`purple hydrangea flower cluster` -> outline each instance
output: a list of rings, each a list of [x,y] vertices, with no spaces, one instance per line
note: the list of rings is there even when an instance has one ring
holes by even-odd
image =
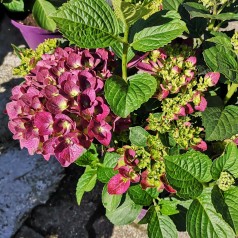
[[[12,92],[11,101],[7,104],[6,109],[10,119],[9,128],[14,135],[13,138],[19,140],[21,148],[26,147],[31,155],[35,153],[42,154],[47,161],[50,157],[53,154],[64,167],[68,166],[76,160],[91,144],[94,139],[106,146],[109,145],[112,135],[113,122],[119,121],[111,112],[105,101],[103,94],[104,81],[111,76],[114,63],[114,54],[104,49],[91,50],[67,47],[65,48],[57,48],[53,54],[44,54],[30,74],[25,77],[25,82],[22,84],[13,88]]]

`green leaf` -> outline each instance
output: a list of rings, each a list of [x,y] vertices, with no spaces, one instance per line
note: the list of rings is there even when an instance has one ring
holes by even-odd
[[[151,216],[147,229],[149,238],[176,238],[178,237],[178,233],[176,229],[176,227],[173,222],[169,217],[170,216],[161,215],[157,212],[155,208],[153,209],[153,213]]]
[[[229,49],[229,44],[227,48],[226,49],[223,45],[221,48],[221,44],[218,45],[205,50],[203,53],[204,59],[207,65],[210,69],[214,71],[218,71],[224,75],[229,81],[234,82],[238,82],[238,72],[237,67],[238,69],[238,64],[235,58],[235,55]]]
[[[102,48],[110,46],[114,44],[118,39],[119,29],[119,25],[115,15],[110,6],[106,2],[105,0],[81,0],[79,1],[75,0],[71,0],[63,5],[52,17],[56,22],[60,30],[63,34],[72,44],[76,44],[80,47],[89,48]]]
[[[231,227],[224,221],[219,213],[218,214],[212,204],[211,197],[211,193],[210,189],[206,189],[203,194],[194,200],[190,206],[187,215],[187,230],[191,238],[205,237],[208,238],[235,238],[235,235]]]
[[[97,170],[93,169],[92,170],[89,166],[85,171],[83,175],[79,178],[76,189],[76,196],[78,205],[80,205],[84,192],[88,192],[92,190],[94,187],[96,183],[97,177]]]
[[[238,235],[238,202],[237,204],[238,198],[238,187],[232,186],[230,189],[224,192],[224,197],[225,203],[226,203],[228,207],[229,213],[233,222],[233,226],[235,230],[236,235]]]
[[[135,34],[134,39],[131,45],[135,50],[142,51],[144,52],[153,50],[162,47],[167,44],[169,43],[176,38],[182,35],[183,32],[187,30],[185,23],[179,19],[175,19],[165,24],[146,28]]]
[[[210,170],[212,163],[208,156],[200,152],[196,151],[190,151],[184,154],[172,156],[165,156],[166,176],[172,187],[177,190],[177,194],[181,197],[187,199],[196,197],[200,195],[203,191],[203,187],[202,183],[209,182],[212,178],[210,172]]]
[[[110,152],[109,154],[108,151],[105,155],[104,159],[103,164],[104,167],[113,168],[115,167],[118,161],[118,159],[122,156],[116,153]]]
[[[132,201],[128,195],[127,195],[125,200],[124,203],[115,210],[113,211],[108,211],[107,209],[106,214],[107,217],[113,224],[118,225],[123,225],[128,224],[134,221],[137,217],[141,211],[142,207],[141,205],[137,205]]]
[[[97,176],[99,181],[105,183],[109,182],[109,181],[112,177],[118,173],[118,171],[116,171],[113,169],[116,165],[120,156],[119,154],[115,153],[106,153],[104,159],[102,167],[99,167],[97,171]]]
[[[150,11],[142,5],[140,4],[135,4],[127,2],[123,2],[122,0],[112,0],[113,7],[116,15],[120,20],[129,26],[133,25],[135,22],[141,18],[149,13]]]
[[[223,109],[220,107],[207,107],[207,108],[202,114],[202,119],[203,125],[205,128],[206,136],[206,140],[209,141],[221,141],[225,139],[230,138],[234,135],[238,133],[238,122],[237,124],[238,116],[238,108],[237,106],[229,105]]]
[[[214,180],[218,180],[222,171],[227,171],[232,174],[235,178],[238,178],[238,151],[237,146],[235,143],[231,142],[226,147],[225,151],[220,157],[213,161],[213,163],[211,169],[211,173]]]
[[[158,198],[159,194],[158,190],[156,189],[158,188],[147,188],[145,191],[153,198],[155,199]]]
[[[52,32],[56,30],[56,23],[48,16],[51,14],[56,12],[56,9],[53,4],[52,5],[49,1],[43,0],[36,0],[33,7],[32,12],[35,20],[39,26],[47,30],[52,31]]]
[[[149,134],[146,130],[139,126],[135,126],[137,127],[130,127],[129,129],[130,131],[129,138],[132,144],[138,146],[147,146],[147,139],[149,135]]]
[[[123,51],[123,44],[119,42],[117,42],[112,46],[111,47],[113,51],[117,56],[118,57],[121,59],[122,59]],[[135,54],[131,48],[132,47],[129,47],[127,57],[127,62],[129,62],[135,55]]]
[[[160,208],[160,212],[164,215],[171,215],[178,214],[179,212],[178,208],[177,210],[178,201],[176,200],[166,200],[164,199],[159,202]]]
[[[152,198],[146,191],[141,188],[141,185],[134,185],[136,186],[131,186],[128,190],[128,194],[135,204],[146,206],[148,206],[152,203],[153,199]]]
[[[186,9],[189,13],[191,17],[191,18],[200,17],[204,18],[220,20],[224,21],[229,20],[238,20],[238,14],[229,12],[230,13],[222,13],[217,15],[213,15],[209,14],[209,13],[206,7],[205,7],[201,4],[193,2],[188,2],[183,4]]]
[[[216,55],[216,60],[218,64],[219,72],[221,72],[226,78],[232,82],[238,82],[238,64],[236,59],[231,55],[226,53],[220,52],[220,53]]]
[[[163,0],[163,9],[166,10],[173,10],[178,11],[180,5],[182,4],[184,0]]]
[[[118,173],[118,172],[114,170],[111,168],[109,168],[99,167],[97,171],[97,176],[99,181],[103,183],[108,183],[111,178]]]
[[[107,184],[105,184],[103,188],[102,195],[102,202],[104,206],[108,211],[112,211],[116,210],[116,209],[119,205],[121,201],[122,195],[112,195],[108,193],[107,188]]]
[[[132,112],[140,107],[142,103],[148,101],[150,97],[152,97],[155,92],[157,87],[157,83],[156,79],[152,76],[143,72],[142,74],[138,74],[128,77],[128,83],[121,78],[117,76],[113,76],[106,80],[104,90],[106,99],[112,110],[115,114],[121,117],[125,118]]]
[[[79,166],[84,166],[84,167],[89,165],[93,166],[94,165],[98,162],[99,162],[98,155],[96,148],[94,144],[91,144],[91,145],[87,151],[74,162]]]
[[[214,32],[213,35],[215,35],[215,36],[208,39],[207,41],[215,43],[217,45],[221,46],[227,50],[227,49],[232,51],[233,47],[231,43],[231,39],[224,33],[220,32]]]
[[[9,11],[18,12],[24,12],[24,0],[14,0],[10,1],[3,1],[3,3],[2,3]]]

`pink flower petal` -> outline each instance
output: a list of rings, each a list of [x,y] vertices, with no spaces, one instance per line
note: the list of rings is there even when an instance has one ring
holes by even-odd
[[[118,175],[113,176],[110,180],[108,184],[108,193],[111,194],[121,194],[125,193],[128,189],[130,185],[130,179],[128,178],[123,177],[121,174],[116,174]]]

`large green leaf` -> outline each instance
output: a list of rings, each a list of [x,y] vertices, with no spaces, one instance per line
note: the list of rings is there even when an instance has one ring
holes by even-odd
[[[226,47],[220,44],[225,44],[226,41],[224,37],[222,42],[217,38],[211,38],[212,40],[210,41],[217,41],[215,42],[219,44],[217,45],[205,50],[203,53],[204,59],[207,65],[210,69],[214,71],[218,71],[224,75],[229,81],[234,82],[238,82],[238,64],[235,58],[235,57],[230,49],[230,44]]]
[[[218,158],[215,160],[213,162],[211,169],[211,173],[214,180],[218,180],[222,171],[227,171],[232,174],[235,178],[238,178],[238,152],[237,145],[234,143],[232,142],[227,145],[227,146],[224,153]]]
[[[209,141],[220,141],[229,138],[238,133],[238,122],[237,124],[238,116],[238,107],[236,106],[230,105],[224,108],[220,107],[207,107],[207,108],[202,114],[202,119],[203,125],[205,128],[206,136],[206,140]]]
[[[119,154],[115,153],[106,153],[102,166],[98,168],[97,173],[98,180],[101,182],[106,183],[115,175],[119,172],[113,169],[116,165],[120,156]]]
[[[238,198],[238,187],[232,186],[230,189],[224,192],[224,200],[228,207],[228,210],[232,220],[234,229],[235,229],[236,235],[238,235],[238,202],[237,204]]]
[[[7,0],[8,1],[4,0],[2,2],[0,0],[0,4],[1,3],[10,11],[17,12],[24,12],[24,0],[9,0],[11,1]]]
[[[146,15],[151,11],[147,9],[147,8],[140,4],[135,4],[127,2],[125,2],[121,0],[112,0],[112,2],[116,16],[123,22],[129,26],[133,25],[135,22],[141,18]]]
[[[56,23],[49,17],[51,14],[56,12],[56,9],[53,4],[46,0],[36,0],[33,7],[32,12],[35,20],[39,26],[47,30],[51,31],[55,31],[56,29]]]
[[[177,190],[177,194],[181,197],[186,199],[191,198],[197,197],[202,193],[203,189],[203,183],[208,182],[212,179],[210,172],[210,170],[212,163],[208,156],[200,152],[196,151],[190,151],[184,154],[172,156],[165,156],[166,175],[169,182],[173,188]]]
[[[127,195],[125,200],[123,204],[116,209],[117,210],[109,211],[107,209],[106,214],[107,217],[113,224],[118,225],[123,225],[128,224],[134,221],[137,217],[141,211],[142,207],[141,205],[137,205],[132,201],[128,195]]]
[[[130,131],[129,138],[132,144],[138,146],[147,146],[147,139],[149,135],[149,134],[146,130],[139,126],[135,126],[137,127],[130,127],[129,129]]]
[[[179,212],[179,210],[177,208],[178,202],[179,204],[178,200],[177,200],[164,199],[159,202],[160,208],[160,212],[164,215],[171,215],[178,214]]]
[[[145,52],[159,48],[169,43],[176,38],[182,35],[182,34],[187,28],[186,29],[186,24],[182,21],[178,19],[175,19],[165,24],[157,26],[154,26],[146,28],[135,34],[134,39],[131,45],[136,50]]]
[[[225,33],[219,32],[213,32],[214,37],[209,38],[207,41],[215,43],[215,44],[220,46],[227,50],[232,50],[233,48],[232,43],[231,45],[231,40]]]
[[[70,42],[75,44],[81,47],[90,48],[97,48],[111,46],[117,41],[119,32],[119,25],[115,15],[110,6],[106,2],[105,0],[81,0],[79,1],[75,0],[71,0],[58,9],[57,14],[54,14],[53,18],[56,22],[60,30],[63,34]]]
[[[221,215],[216,211],[212,204],[211,197],[211,189],[206,189],[201,195],[193,201],[189,208],[187,215],[187,230],[191,238],[205,237],[208,238],[235,238],[235,235],[231,227],[223,220]]]
[[[168,10],[173,10],[178,11],[179,7],[184,0],[163,0],[163,9]]]
[[[124,118],[128,116],[132,112],[140,107],[142,103],[146,102],[151,97],[152,97],[155,92],[157,87],[157,83],[156,79],[152,76],[143,72],[142,74],[138,74],[128,77],[128,83],[121,78],[117,76],[113,76],[106,81],[104,91],[105,89],[105,96],[108,103],[113,112],[117,115]]]
[[[222,13],[217,15],[213,15],[209,14],[208,9],[206,8],[201,4],[193,2],[188,2],[183,4],[186,9],[189,13],[191,17],[191,18],[200,17],[204,18],[220,20],[224,21],[229,20],[238,20],[238,14],[229,12],[230,13]]]
[[[152,213],[150,217],[150,221],[149,221],[147,229],[149,238],[176,238],[178,237],[178,233],[176,227],[173,222],[169,217],[169,216],[162,215],[158,212],[157,212],[155,208],[152,208]]]
[[[76,196],[78,205],[80,205],[84,192],[88,192],[91,191],[94,187],[96,183],[97,177],[97,170],[93,169],[92,169],[89,167],[87,167],[83,175],[79,178],[76,189]]]
[[[119,205],[121,201],[122,195],[112,195],[108,193],[107,188],[107,184],[105,184],[102,192],[102,202],[104,206],[108,211],[112,211],[116,210],[116,209]]]
[[[128,193],[130,197],[133,201],[134,203],[139,205],[148,206],[152,203],[153,199],[152,198],[146,191],[142,189],[140,183],[139,185],[131,186],[128,191]]]

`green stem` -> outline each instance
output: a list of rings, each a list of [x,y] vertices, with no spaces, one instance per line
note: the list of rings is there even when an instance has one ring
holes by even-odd
[[[216,20],[215,19],[211,19],[211,21],[209,25],[208,26],[208,30],[211,31],[213,30]],[[213,7],[213,11],[212,15],[217,15],[217,6],[215,3]]]
[[[123,49],[122,62],[122,77],[127,83],[127,58],[129,46],[128,42],[129,32],[129,28],[126,24],[125,28],[124,37]]]
[[[224,104],[228,104],[227,103],[231,98],[236,91],[238,87],[238,84],[232,83],[232,84],[229,89],[226,95],[224,100]]]

